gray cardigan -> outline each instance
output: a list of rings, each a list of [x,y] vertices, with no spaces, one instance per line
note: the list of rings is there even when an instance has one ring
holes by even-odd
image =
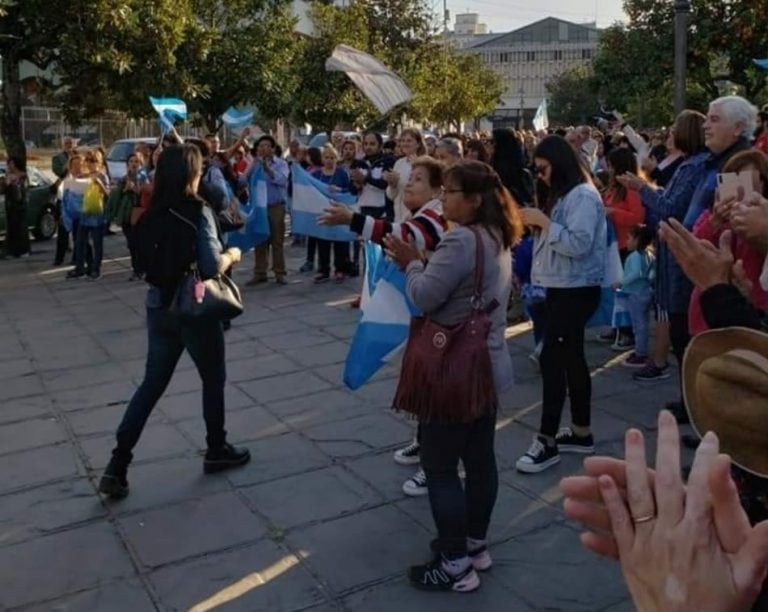
[[[427,315],[442,325],[454,325],[466,319],[471,311],[470,299],[473,295],[475,263],[475,236],[469,228],[458,225],[446,233],[426,266],[421,262],[411,262],[406,269],[406,291],[411,301]],[[491,315],[492,324],[488,339],[488,344],[497,394],[500,395],[511,388],[514,382],[511,357],[505,341],[506,309],[511,289],[512,269],[511,251],[502,247],[501,242],[497,243],[487,230],[478,225],[483,242],[484,261],[483,298],[486,305],[495,298],[500,304]]]

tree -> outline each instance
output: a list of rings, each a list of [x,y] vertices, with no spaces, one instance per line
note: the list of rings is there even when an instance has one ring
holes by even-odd
[[[192,0],[192,12],[194,17],[185,33],[185,39],[178,52],[178,63],[186,68],[184,78],[176,95],[186,96],[189,112],[198,114],[209,131],[216,132],[221,125],[220,117],[230,106],[256,104],[261,115],[270,118],[282,116],[288,111],[290,101],[298,83],[296,71],[292,68],[298,49],[293,31],[295,20],[289,9],[289,0],[228,0],[223,3],[219,0]]]
[[[565,71],[547,83],[546,87],[550,95],[548,106],[548,114],[550,123],[564,125],[575,125],[587,123],[599,108],[599,103],[595,78],[588,66],[577,66]]]
[[[0,19],[0,54],[3,58],[2,109],[0,113],[0,131],[9,154],[26,157],[20,126],[22,94],[19,67],[20,62],[27,61],[44,70],[52,68],[60,81],[60,99],[71,119],[103,109],[114,99],[126,104],[126,93],[133,92],[133,100],[144,94],[144,88],[172,73],[175,52],[188,19],[188,0],[90,0],[86,11],[67,3],[52,10],[49,0],[4,0],[3,8],[5,12]]]
[[[463,53],[451,46],[448,47],[434,43],[422,54],[423,60],[414,76],[412,84],[415,95],[409,109],[414,119],[435,124],[452,124],[457,127],[463,121],[488,114],[495,109],[504,90],[503,80],[497,72],[482,62],[478,55]]]

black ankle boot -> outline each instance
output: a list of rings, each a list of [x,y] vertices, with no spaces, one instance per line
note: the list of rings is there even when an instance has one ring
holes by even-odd
[[[248,449],[241,447],[235,447],[230,444],[226,443],[222,446],[217,448],[209,448],[205,455],[204,464],[204,473],[209,474],[226,470],[243,465],[249,462],[251,457]]]
[[[127,464],[118,461],[112,457],[99,483],[98,489],[100,493],[104,494],[113,499],[123,499],[129,494],[129,487],[127,479]]]

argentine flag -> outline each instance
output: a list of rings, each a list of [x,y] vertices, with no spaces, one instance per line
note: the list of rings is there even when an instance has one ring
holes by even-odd
[[[68,232],[72,232],[73,222],[79,218],[82,212],[83,202],[83,196],[87,188],[91,182],[88,178],[82,179],[68,178],[63,181],[61,186],[62,190],[62,194],[61,198],[62,206],[61,220],[65,228]]]
[[[611,326],[612,324],[616,292],[613,288],[614,284],[620,283],[623,275],[623,268],[619,253],[616,233],[613,224],[607,220],[607,237],[606,264],[601,293],[601,299],[596,311],[587,323],[586,327]]]
[[[230,107],[222,116],[222,122],[229,128],[233,130],[243,129],[244,128],[251,124],[255,109],[249,108],[239,110],[234,107]]]
[[[176,98],[157,98],[149,96],[149,99],[154,109],[158,114],[158,120],[163,134],[168,134],[176,121],[186,121],[187,117],[187,106],[183,100]]]
[[[226,234],[227,247],[238,247],[244,254],[259,244],[269,239],[270,235],[267,207],[267,180],[263,168],[260,164],[251,174],[248,179],[249,199],[248,204],[241,204],[240,211],[245,220],[244,226],[240,229]]]
[[[361,301],[362,314],[347,357],[344,372],[344,384],[353,391],[366,383],[382,366],[393,358],[404,346],[408,337],[411,318],[420,314],[417,308],[408,300],[405,289],[406,281],[404,273],[397,268],[393,262],[385,258],[381,246],[367,240],[365,244],[366,270]]]
[[[318,225],[317,221],[323,210],[329,207],[331,200],[355,208],[357,199],[349,193],[335,193],[330,190],[328,185],[314,178],[298,164],[293,164],[292,169],[292,231],[297,234],[311,236],[327,240],[346,242],[357,240],[358,236],[345,227]]]

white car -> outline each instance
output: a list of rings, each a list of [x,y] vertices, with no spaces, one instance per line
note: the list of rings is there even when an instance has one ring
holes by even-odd
[[[146,143],[153,147],[159,142],[157,138],[146,137],[144,138],[139,138],[123,139],[115,141],[110,148],[107,154],[107,163],[111,180],[118,180],[124,177],[127,171],[126,162],[128,158],[135,150],[137,144],[142,143]]]

